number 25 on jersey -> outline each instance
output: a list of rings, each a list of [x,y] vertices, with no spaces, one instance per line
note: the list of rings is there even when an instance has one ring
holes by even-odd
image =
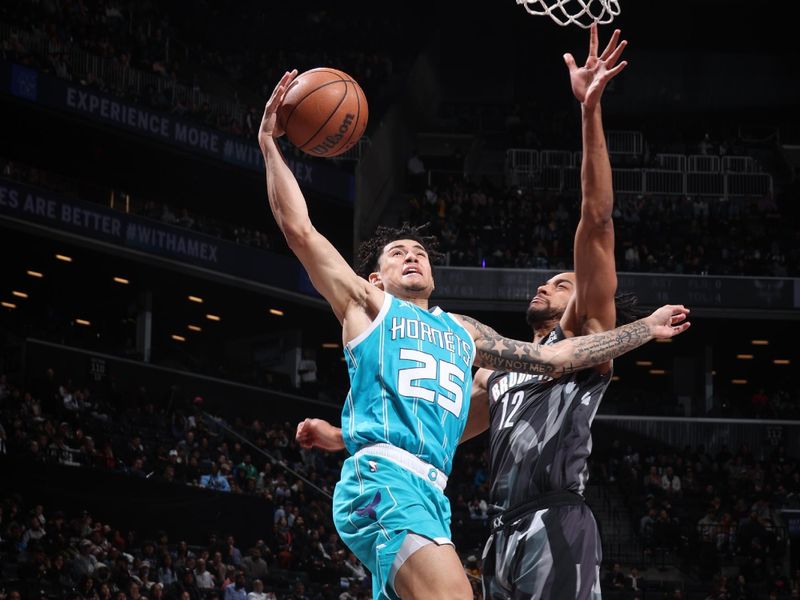
[[[462,409],[465,375],[463,371],[452,363],[442,360],[438,360],[431,354],[416,350],[405,348],[400,350],[399,358],[403,361],[417,362],[417,366],[398,369],[398,391],[400,395],[420,399],[431,403],[435,402],[444,409],[459,418]],[[435,391],[437,388],[449,392],[453,397],[449,397],[442,393]],[[430,382],[428,388],[420,385],[425,382]]]

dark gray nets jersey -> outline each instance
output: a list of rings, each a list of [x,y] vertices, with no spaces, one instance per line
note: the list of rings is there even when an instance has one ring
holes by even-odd
[[[580,499],[588,479],[587,459],[592,447],[590,428],[601,399],[610,381],[611,373],[603,374],[590,369],[560,379],[498,372],[488,378],[491,426],[492,503],[510,511],[502,514],[504,525],[496,527],[487,541],[483,554],[483,589],[486,600],[601,600],[599,573],[602,551],[598,528],[590,509]],[[563,331],[558,326],[543,343],[549,344],[565,338]],[[565,505],[555,501],[566,496],[575,500]]]
[[[559,491],[571,491],[582,495],[588,479],[587,459],[591,452],[592,444],[590,428],[602,397],[611,379],[611,371],[602,375],[592,368],[555,380],[546,376],[499,372],[492,373],[488,379],[488,390],[491,425],[491,503],[505,509],[548,492]],[[566,338],[561,328],[557,326],[543,343],[551,344]]]

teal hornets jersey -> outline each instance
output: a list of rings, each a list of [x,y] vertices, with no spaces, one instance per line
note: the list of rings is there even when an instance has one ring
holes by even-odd
[[[387,293],[381,310],[368,329],[347,344],[344,349],[351,385],[342,413],[342,432],[345,445],[351,454],[370,443],[388,443],[404,449],[449,475],[452,465],[452,459],[466,423],[469,407],[475,346],[470,334],[450,315],[437,307],[427,311],[412,303],[400,300]]]

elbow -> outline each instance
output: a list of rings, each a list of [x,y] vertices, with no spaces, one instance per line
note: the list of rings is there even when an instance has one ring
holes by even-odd
[[[614,226],[611,208],[607,211],[603,210],[599,211],[593,210],[585,210],[582,212],[581,219],[586,225],[598,231],[604,232],[613,231]]]
[[[294,251],[301,249],[307,246],[315,231],[310,222],[302,225],[290,225],[284,224],[282,231],[289,247]]]

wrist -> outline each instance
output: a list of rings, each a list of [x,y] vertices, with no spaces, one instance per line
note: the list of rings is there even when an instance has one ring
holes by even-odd
[[[655,332],[654,334],[655,329],[658,324],[655,320],[652,315],[642,318],[642,323],[645,325],[648,339],[651,340],[655,338]]]
[[[266,154],[272,148],[276,147],[277,142],[275,137],[270,134],[266,133],[261,133],[258,138],[259,143],[262,153]]]
[[[584,101],[581,105],[582,116],[587,117],[593,117],[599,115],[601,112],[601,108],[599,102],[595,102],[590,104]]]

